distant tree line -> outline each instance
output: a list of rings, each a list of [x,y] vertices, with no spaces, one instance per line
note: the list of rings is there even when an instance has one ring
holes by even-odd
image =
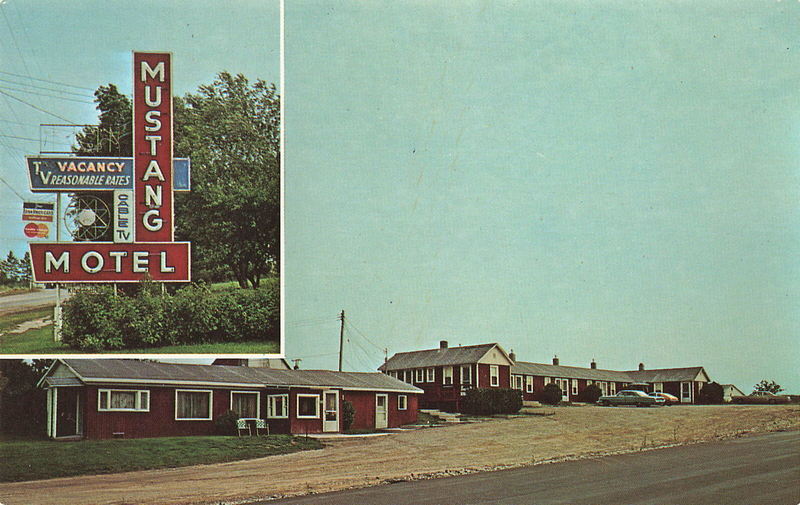
[[[22,258],[17,258],[13,251],[9,251],[5,259],[0,262],[0,285],[13,285],[28,284],[31,279],[31,270],[29,253],[27,251]]]

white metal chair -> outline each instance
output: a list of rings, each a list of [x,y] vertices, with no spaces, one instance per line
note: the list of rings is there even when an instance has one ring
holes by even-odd
[[[256,419],[255,422],[255,427],[257,436],[260,436],[259,431],[260,430],[264,430],[265,434],[269,436],[269,426],[264,419]]]
[[[246,431],[249,436],[253,435],[252,434],[249,423],[244,419],[238,419],[237,422],[237,435],[241,437],[242,431]]]

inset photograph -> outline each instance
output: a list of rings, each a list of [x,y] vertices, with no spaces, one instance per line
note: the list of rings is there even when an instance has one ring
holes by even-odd
[[[81,18],[76,7],[58,2],[0,2],[6,25],[0,73],[0,180],[0,257],[0,355],[46,355],[68,353],[199,353],[276,355],[281,353],[280,316],[281,151],[280,54],[280,5],[276,2],[242,2],[239,9],[216,2],[149,2],[91,10],[91,26],[116,26],[115,30],[66,30],[63,21]]]

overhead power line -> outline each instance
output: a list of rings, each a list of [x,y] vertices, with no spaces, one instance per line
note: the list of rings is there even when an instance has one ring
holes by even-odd
[[[23,85],[31,88],[65,94],[87,98],[94,98],[94,96],[90,94],[82,93],[71,91],[61,90],[53,88],[42,86],[38,86],[33,84],[27,83],[23,83],[13,80],[0,78],[0,82],[3,82],[16,85]]]
[[[64,121],[72,124],[76,122],[70,120],[51,112],[34,105],[16,97],[4,91],[0,90],[0,94],[6,96],[31,107],[39,111],[47,114],[63,121]]]
[[[92,92],[96,91],[94,89],[65,83],[38,78],[22,75],[4,71],[0,71],[0,74],[10,75],[13,76],[43,82],[80,89],[87,90]]]
[[[61,96],[45,93],[23,89],[15,88],[7,86],[0,86],[0,88],[12,91],[20,92],[34,95],[63,100],[81,103],[91,104],[95,102],[92,101],[69,97]]]

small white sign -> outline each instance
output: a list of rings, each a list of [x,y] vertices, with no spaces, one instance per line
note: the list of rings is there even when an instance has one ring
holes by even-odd
[[[113,241],[116,243],[131,243],[134,241],[133,198],[133,190],[115,190],[113,193],[114,223]]]

